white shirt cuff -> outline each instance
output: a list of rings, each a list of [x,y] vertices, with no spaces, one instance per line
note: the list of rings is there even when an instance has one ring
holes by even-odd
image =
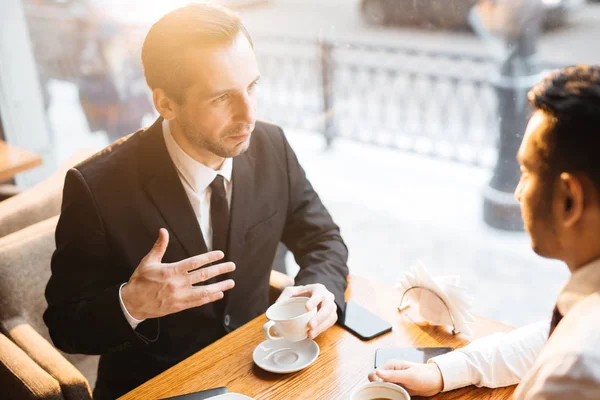
[[[452,351],[452,352],[439,356],[431,358],[428,362],[432,362],[436,363],[440,370],[443,378],[443,392],[444,392],[471,385],[470,371],[466,355],[459,351]]]
[[[139,320],[135,318],[129,313],[124,304],[123,301],[121,293],[122,289],[127,283],[127,281],[120,286],[119,293],[119,299],[121,308],[124,315],[126,319],[132,328],[133,329],[135,330],[138,325],[145,320]]]

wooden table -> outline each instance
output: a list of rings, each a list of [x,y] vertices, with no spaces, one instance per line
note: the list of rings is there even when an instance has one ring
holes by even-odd
[[[363,342],[342,328],[336,325],[316,339],[321,351],[317,360],[304,370],[292,374],[280,375],[264,371],[253,364],[252,353],[255,347],[263,341],[262,326],[267,320],[264,314],[147,382],[125,395],[120,399],[155,399],[184,394],[215,387],[226,386],[229,391],[244,394],[256,399],[315,400],[347,399],[354,388],[367,382],[367,375],[373,368],[375,350],[380,347],[439,346],[462,347],[472,339],[500,331],[509,331],[513,328],[488,319],[480,318],[473,327],[474,334],[469,339],[462,334],[453,337],[446,328],[428,326],[417,326],[396,310],[401,294],[387,285],[352,276],[346,296],[382,317],[393,325],[393,332],[367,342]],[[430,399],[511,399],[514,387],[493,390],[473,387],[469,387],[435,396]]]
[[[0,139],[0,182],[3,182],[13,178],[18,173],[32,168],[41,165],[42,161],[41,157],[34,153],[11,146]]]

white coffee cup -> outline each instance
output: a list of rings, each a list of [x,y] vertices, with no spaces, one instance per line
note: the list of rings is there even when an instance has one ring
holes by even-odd
[[[293,297],[274,304],[267,309],[266,315],[269,320],[263,327],[263,334],[266,339],[275,340],[279,340],[283,339],[294,342],[305,340],[308,336],[308,324],[314,317],[317,311],[316,307],[309,311],[306,310],[306,302],[310,299],[307,297]]]
[[[388,382],[370,382],[356,389],[351,396],[351,400],[374,400],[378,399],[393,400],[410,400],[410,396],[406,391],[406,390],[399,386]]]

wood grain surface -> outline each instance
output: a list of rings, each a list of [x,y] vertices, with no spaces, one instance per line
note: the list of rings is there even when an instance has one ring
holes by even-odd
[[[11,146],[0,139],[0,183],[13,178],[18,173],[40,165],[42,162],[42,158],[34,153]]]
[[[351,277],[346,297],[356,302],[390,322],[393,327],[392,332],[366,342],[360,340],[342,328],[336,325],[315,339],[320,348],[320,355],[312,365],[299,372],[283,375],[266,372],[255,365],[252,359],[253,349],[263,341],[262,326],[267,320],[264,314],[142,385],[120,399],[155,399],[184,394],[225,385],[230,392],[241,393],[259,400],[297,399],[324,400],[348,399],[354,388],[368,382],[367,375],[373,368],[375,350],[380,347],[440,346],[461,347],[476,338],[500,331],[509,331],[513,328],[485,318],[477,318],[471,338],[461,334],[453,336],[447,328],[428,326],[417,326],[397,310],[401,293],[384,284],[357,277]],[[430,399],[510,399],[515,388],[488,389],[469,387],[435,396]]]

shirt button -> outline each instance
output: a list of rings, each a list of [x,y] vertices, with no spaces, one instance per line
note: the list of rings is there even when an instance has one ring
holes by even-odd
[[[231,321],[230,315],[228,313],[226,316],[225,314],[224,320],[224,324],[225,326],[229,326]]]

